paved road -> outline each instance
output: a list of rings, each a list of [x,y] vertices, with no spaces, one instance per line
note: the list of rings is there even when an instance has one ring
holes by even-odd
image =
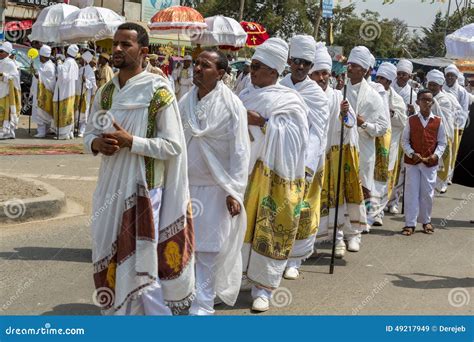
[[[308,260],[303,267],[301,278],[295,281],[283,281],[274,302],[275,306],[266,315],[324,315],[339,314],[384,315],[395,314],[440,315],[472,314],[474,278],[473,267],[473,226],[468,220],[474,218],[474,190],[453,184],[446,195],[436,198],[433,221],[438,228],[432,237],[419,232],[411,237],[400,236],[399,232],[403,224],[402,217],[386,217],[384,227],[372,230],[371,234],[364,236],[361,252],[347,254],[345,260],[338,260],[334,276],[328,274],[329,246],[323,246],[319,249],[320,257]],[[41,222],[32,222],[14,226],[0,226],[0,310],[7,315],[31,314],[38,315],[67,315],[99,314],[99,309],[92,304],[93,288],[88,220],[91,210],[91,200],[98,171],[99,159],[88,155],[63,156],[22,156],[0,157],[0,172],[35,177],[56,187],[66,193],[69,201],[75,203],[74,216]],[[235,307],[218,306],[217,315],[249,315],[250,294],[242,293]],[[442,219],[450,218],[444,225]]]

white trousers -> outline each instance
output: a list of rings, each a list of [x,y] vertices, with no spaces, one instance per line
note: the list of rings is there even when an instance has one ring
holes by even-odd
[[[196,294],[189,311],[190,315],[199,315],[197,316],[212,315],[215,313],[214,306],[214,300],[216,296],[215,286],[216,282],[216,264],[218,253],[216,252],[195,252],[196,262],[195,267],[196,275]]]
[[[438,166],[427,167],[422,163],[415,165],[406,164],[405,195],[404,201],[405,207],[405,224],[409,227],[415,227],[417,222],[423,224],[431,223],[431,217],[434,193],[434,191],[436,184],[437,172]]]
[[[141,295],[136,299],[129,302],[125,315],[139,315],[162,316],[169,316],[173,314],[170,309],[165,303],[163,295],[162,288],[160,287],[148,291]]]
[[[251,290],[251,295],[254,300],[258,298],[259,297],[263,297],[269,299],[271,299],[272,295],[272,290],[267,289],[259,287],[258,287],[254,285]]]

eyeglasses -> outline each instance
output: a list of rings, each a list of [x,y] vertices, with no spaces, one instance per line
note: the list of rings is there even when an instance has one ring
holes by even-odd
[[[296,64],[297,65],[305,65],[303,66],[307,67],[313,64],[312,62],[301,58],[291,58],[292,63]]]
[[[251,63],[250,68],[253,71],[257,71],[262,68],[264,68],[269,70],[273,69],[267,66],[262,64],[252,64]]]

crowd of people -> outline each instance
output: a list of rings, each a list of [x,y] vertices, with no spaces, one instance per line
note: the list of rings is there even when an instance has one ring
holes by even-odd
[[[90,52],[83,53],[80,69],[74,59],[79,51],[75,45],[69,47],[67,59],[59,66],[57,84],[51,81],[55,71],[48,58],[50,49],[44,45],[40,51],[42,67],[38,72],[37,117],[54,116],[40,102],[59,93],[61,114],[68,113],[59,120],[60,136],[71,134],[77,75],[83,75],[81,93],[84,97],[78,120],[86,151],[102,156],[97,188],[94,194],[91,224],[94,277],[98,297],[104,290],[114,295],[102,308],[105,314],[163,315],[187,313],[194,315],[213,315],[218,301],[233,306],[240,291],[251,291],[253,311],[263,312],[269,310],[272,293],[283,279],[298,280],[301,264],[315,253],[317,244],[335,237],[335,256],[342,259],[346,252],[359,252],[363,236],[373,226],[382,226],[385,213],[399,214],[404,200],[405,225],[401,234],[411,236],[419,222],[425,234],[432,234],[431,213],[435,189],[444,194],[451,180],[458,150],[472,97],[458,81],[463,76],[454,65],[427,73],[426,88],[411,87],[413,64],[402,58],[397,64],[381,63],[374,82],[370,76],[377,60],[365,46],[355,46],[348,56],[346,81],[341,88],[331,80],[332,60],[324,44],[307,35],[295,35],[288,43],[279,38],[270,38],[258,47],[237,78],[229,79],[229,63],[226,55],[216,49],[203,50],[194,61],[188,56],[184,58],[184,65],[169,77],[160,71],[153,73],[153,57],[148,56],[148,35],[141,26],[131,23],[120,25],[115,35],[112,61],[117,73],[102,69],[111,61],[108,55],[99,56],[99,88],[96,92]],[[112,125],[99,126],[100,118],[87,117],[86,112],[113,117]],[[288,65],[290,72],[281,77]]]

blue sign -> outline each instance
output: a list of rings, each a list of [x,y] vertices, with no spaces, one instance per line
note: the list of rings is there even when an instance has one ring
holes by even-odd
[[[323,18],[332,18],[333,16],[333,6],[334,8],[333,0],[323,0],[323,5],[322,3],[323,9],[323,14],[322,12]]]

